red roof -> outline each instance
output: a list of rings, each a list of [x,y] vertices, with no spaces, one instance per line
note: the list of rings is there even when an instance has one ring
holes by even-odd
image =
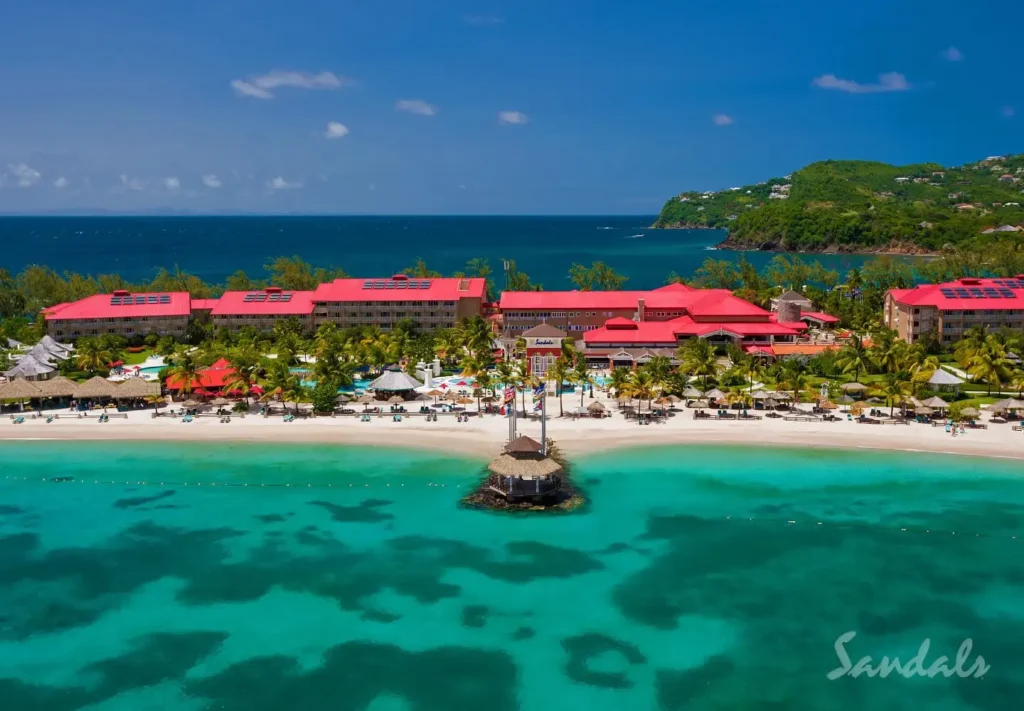
[[[805,312],[801,314],[801,318],[808,318],[825,323],[838,323],[840,319],[838,318],[822,312]]]
[[[978,278],[965,278],[954,282],[920,285],[911,289],[893,289],[888,292],[892,299],[898,303],[913,306],[929,306],[944,310],[971,310],[978,309],[1003,311],[1024,309],[1024,278],[1018,277],[986,279]]]
[[[211,312],[211,316],[256,315],[281,316],[298,316],[311,314],[313,309],[313,291],[257,290],[255,291],[226,291],[217,301]]]
[[[483,299],[486,291],[486,278],[419,278],[396,275],[392,277],[375,279],[337,279],[332,282],[319,285],[313,294],[313,301],[318,302],[389,301],[455,301],[465,298],[476,298]]]
[[[212,310],[217,304],[220,299],[214,298],[208,299],[191,299],[191,307],[193,311],[200,310]]]
[[[726,316],[768,316],[768,311],[735,296],[726,289],[694,289],[681,284],[673,284],[651,291],[582,291],[502,292],[501,310],[637,310],[640,299],[644,301],[645,311],[674,310],[687,313],[699,319]]]
[[[603,327],[583,333],[583,340],[588,345],[597,343],[618,345],[639,344],[674,344],[681,338],[696,336],[706,336],[720,331],[740,337],[769,336],[787,336],[798,335],[800,331],[806,329],[806,324],[800,323],[798,329],[791,324],[780,324],[772,321],[754,322],[696,322],[688,315],[668,321],[646,321],[635,324],[636,328],[632,329],[610,326],[611,320]]]
[[[192,384],[193,392],[199,389],[218,390],[229,381],[230,377],[235,371],[227,360],[222,358],[207,368],[197,373],[197,377]],[[165,387],[169,390],[181,390],[182,381],[172,376],[167,378]]]
[[[612,329],[635,329],[638,327],[638,323],[630,319],[623,317],[610,318],[605,323],[605,327]]]
[[[45,320],[50,321],[109,318],[174,317],[187,317],[190,313],[190,295],[185,292],[131,294],[119,291],[112,294],[98,294],[73,302],[59,305],[45,310]]]

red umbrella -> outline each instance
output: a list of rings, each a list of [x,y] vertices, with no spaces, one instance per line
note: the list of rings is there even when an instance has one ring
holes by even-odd
[[[466,381],[462,380],[457,383],[457,386],[467,386],[468,384]]]
[[[447,389],[448,385],[445,383],[443,383],[438,386],[442,389]]]
[[[212,393],[204,388],[195,389],[192,394],[205,397],[211,395]]]
[[[261,386],[257,385],[254,386],[250,388],[250,392],[257,395],[261,395],[263,394],[263,390]]]

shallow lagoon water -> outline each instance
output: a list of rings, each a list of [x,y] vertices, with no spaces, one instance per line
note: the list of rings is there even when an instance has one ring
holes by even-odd
[[[620,451],[581,459],[573,470],[591,502],[582,512],[568,515],[510,515],[463,509],[456,504],[482,471],[483,461],[405,450],[299,445],[21,442],[0,444],[0,695],[4,708],[22,710],[259,709],[493,709],[1009,709],[1024,700],[1024,488],[1019,462],[916,454],[692,446]],[[929,662],[970,639],[992,669],[981,679],[826,678],[838,664],[833,642],[846,631],[857,631],[850,656],[913,655],[925,637],[933,640]]]

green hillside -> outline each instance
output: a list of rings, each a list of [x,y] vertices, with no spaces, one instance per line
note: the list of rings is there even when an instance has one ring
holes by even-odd
[[[795,251],[876,251],[929,252],[977,238],[985,228],[1024,224],[1024,154],[987,159],[957,168],[945,168],[937,164],[898,166],[866,161],[827,161],[811,164],[789,176],[713,193],[685,192],[667,201],[660,214],[655,227],[726,228],[730,232],[724,246]]]

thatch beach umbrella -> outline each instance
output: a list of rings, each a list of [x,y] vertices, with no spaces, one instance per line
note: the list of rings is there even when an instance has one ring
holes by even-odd
[[[390,404],[398,404],[406,401],[404,397],[397,395],[393,395],[395,396],[390,397],[386,402]]]
[[[830,401],[827,400],[822,402],[817,406],[822,409],[829,410],[833,410],[838,408],[838,406]]]
[[[933,408],[938,409],[945,409],[949,407],[948,403],[938,396],[934,396],[923,401],[922,400],[922,405]]]
[[[915,408],[914,413],[920,415],[931,415],[936,411],[932,408],[927,406],[922,405]]]
[[[712,400],[717,400],[726,397],[726,393],[717,388],[714,388],[704,393],[705,397]]]
[[[687,386],[683,391],[683,396],[690,399],[700,398],[704,395],[701,391],[692,386]]]
[[[225,407],[231,405],[231,401],[227,399],[222,397],[217,397],[208,404],[214,407]]]
[[[980,412],[977,408],[971,407],[967,407],[961,410],[961,414],[966,417],[975,417],[979,416]]]
[[[86,399],[109,398],[113,397],[117,386],[100,376],[94,376],[94,377],[79,385],[75,389],[73,393],[73,397],[79,400]]]
[[[348,396],[344,394],[338,394],[333,401],[337,404],[346,404],[351,401]]]
[[[369,393],[365,393],[358,398],[355,402],[362,404],[366,406],[375,402],[375,398]]]
[[[594,401],[588,405],[587,410],[591,413],[603,413],[606,409],[604,405],[599,401]]]
[[[850,383],[845,383],[840,386],[843,391],[848,392],[860,392],[868,389],[868,386],[858,382],[852,382]]]

